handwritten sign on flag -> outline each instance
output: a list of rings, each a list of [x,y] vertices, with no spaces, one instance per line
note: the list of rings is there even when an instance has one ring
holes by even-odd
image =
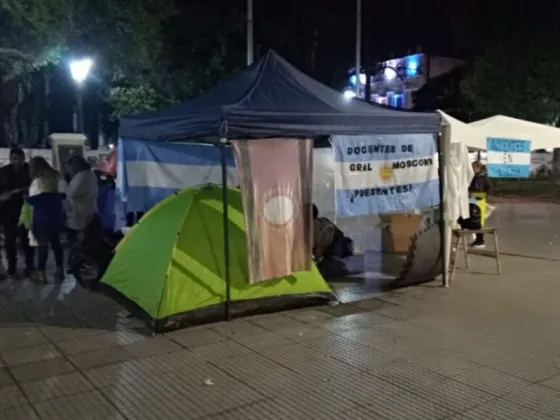
[[[335,189],[336,211],[339,216],[347,217],[410,211],[414,209],[438,205],[440,201],[437,153],[434,136],[430,134],[407,134],[401,135],[366,136],[333,136],[333,147],[335,166]]]

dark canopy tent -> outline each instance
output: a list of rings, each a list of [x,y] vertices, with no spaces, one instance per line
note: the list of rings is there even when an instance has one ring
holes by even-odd
[[[278,137],[310,137],[334,135],[385,134],[437,134],[440,130],[440,114],[433,112],[409,112],[371,104],[361,100],[345,98],[343,94],[312,79],[294,67],[273,51],[269,51],[262,59],[242,71],[230,80],[216,87],[200,97],[169,108],[120,118],[119,137],[143,140],[179,141],[189,139],[210,142],[216,139],[222,151],[222,160],[225,280],[226,286],[225,317],[230,318],[229,234],[228,221],[226,155],[223,150],[228,139]]]
[[[242,71],[229,81],[216,87],[202,96],[172,107],[122,118],[120,122],[120,136],[126,138],[158,140],[173,140],[206,137],[309,136],[344,134],[392,134],[415,133],[438,133],[440,128],[440,116],[436,113],[424,113],[403,111],[369,104],[359,99],[348,99],[342,94],[312,79],[294,67],[273,51],[269,51],[262,59]]]

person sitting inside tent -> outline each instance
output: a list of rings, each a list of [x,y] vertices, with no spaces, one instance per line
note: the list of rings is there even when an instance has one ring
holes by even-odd
[[[317,207],[314,203],[312,206],[313,224],[313,255],[316,262],[319,263],[332,258],[344,258],[353,255],[353,241],[344,235],[342,231],[332,222],[328,219],[324,217],[319,217],[319,212]]]

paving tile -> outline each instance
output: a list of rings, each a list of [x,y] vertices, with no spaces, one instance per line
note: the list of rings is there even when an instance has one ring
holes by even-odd
[[[450,420],[485,420],[489,419],[496,420],[510,420],[514,419],[533,420],[544,420],[541,414],[530,409],[524,408],[505,400],[497,399],[481,406],[472,409],[464,413],[451,417]],[[548,417],[547,420],[555,418],[553,417]]]
[[[181,351],[159,356],[129,361],[96,368],[86,371],[85,375],[95,386],[100,388],[109,387],[120,383],[131,382],[151,381],[154,377],[163,376],[170,373],[180,373],[188,376],[190,380],[200,384],[209,379],[216,381],[230,379],[229,375],[218,368],[208,363],[195,358],[187,351]]]
[[[81,370],[85,370],[101,366],[124,361],[129,360],[132,356],[121,347],[115,347],[99,350],[95,350],[90,352],[82,353],[70,356],[70,360]]]
[[[336,317],[341,317],[356,314],[362,312],[369,312],[367,309],[361,308],[352,304],[339,304],[337,305],[329,305],[318,308],[317,310],[327,313]]]
[[[146,334],[132,330],[125,329],[119,330],[109,333],[109,338],[115,345],[119,346],[136,343],[142,341],[150,339],[151,335]]]
[[[72,364],[65,357],[57,357],[51,359],[12,366],[10,370],[12,374],[19,383],[34,381],[71,372],[75,370]]]
[[[297,395],[291,392],[275,399],[271,399],[239,407],[210,417],[211,420],[225,420],[227,419],[236,420],[263,419],[261,420],[282,419],[298,420],[309,419],[333,420],[341,418],[342,414],[356,408],[356,405],[343,397],[317,392],[308,391]]]
[[[224,358],[254,354],[254,351],[243,345],[233,340],[226,340],[217,343],[191,348],[190,353],[196,358],[203,361],[213,360],[217,360]]]
[[[338,336],[326,336],[311,340],[301,342],[302,345],[311,350],[328,356],[334,359],[360,369],[366,370],[388,368],[395,358],[371,348]]]
[[[539,382],[540,385],[553,389],[557,391],[560,391],[560,374],[558,374]]]
[[[112,339],[111,333],[99,334],[67,341],[59,342],[57,345],[64,355],[72,355],[91,351],[104,349],[116,346]]]
[[[264,349],[268,348],[273,347],[277,348],[287,346],[294,344],[295,342],[275,332],[266,332],[262,334],[245,337],[237,338],[233,338],[233,342],[234,341],[257,352]]]
[[[61,356],[60,354],[53,345],[42,345],[38,346],[30,347],[25,348],[1,352],[0,355],[7,366],[11,366],[43,360],[46,360]]]
[[[14,385],[7,385],[9,386],[0,387],[0,413],[4,410],[23,405],[28,402],[25,397],[20,390],[18,386]]]
[[[296,342],[302,342],[312,340],[330,335],[330,332],[315,325],[310,325],[308,324],[289,328],[276,330],[275,333]]]
[[[71,373],[52,377],[43,380],[26,383],[22,385],[22,389],[32,403],[43,401],[54,398],[61,397],[78,393],[89,391],[93,389],[93,385],[79,372]]]
[[[431,419],[429,420],[448,419],[454,412],[443,406],[433,402],[429,401],[403,390],[402,392],[392,395],[390,399],[381,398],[376,394],[372,394],[370,403],[363,407],[369,415],[371,419],[382,418],[380,419],[418,420]]]
[[[541,414],[542,418],[550,419],[554,418],[555,419],[560,418],[560,393],[555,390],[536,384],[531,384],[504,396],[503,399],[510,402],[525,408],[528,408]]]
[[[155,377],[150,381],[120,383],[108,388],[103,388],[103,394],[122,412],[129,418],[144,418],[148,415],[156,414],[158,419],[160,412],[165,418],[188,419],[200,418],[231,409],[247,404],[260,401],[264,399],[263,395],[243,384],[230,378],[223,380],[214,380],[211,385],[195,381],[188,375],[173,373]]]
[[[326,312],[314,309],[302,309],[304,310],[289,311],[284,314],[291,318],[293,318],[303,323],[308,324],[320,324],[327,321],[332,319],[335,316]]]
[[[447,353],[432,353],[428,352],[423,354],[418,354],[411,360],[417,365],[425,369],[450,378],[481,368],[482,366],[476,363],[452,355]]]
[[[40,345],[49,344],[48,340],[36,327],[2,327],[0,330],[0,351],[4,351]]]
[[[35,409],[31,406],[26,404],[16,407],[11,408],[0,412],[0,420],[40,420],[36,413]]]
[[[384,366],[377,370],[369,370],[371,374],[400,388],[411,391],[416,389],[422,386],[429,385],[433,386],[437,383],[443,381],[445,377],[418,367],[414,362],[397,360],[387,366]]]
[[[217,343],[226,340],[227,337],[223,334],[211,328],[198,328],[181,330],[166,334],[167,337],[177,343],[186,348],[195,347]]]
[[[382,325],[385,325],[394,321],[392,319],[369,312],[362,312],[358,313],[354,313],[335,317],[320,324],[321,327],[333,332],[344,332],[358,330],[356,329],[363,330],[372,331]]]
[[[423,399],[440,405],[453,412],[463,412],[486,403],[496,398],[496,397],[472,387],[449,379],[443,379],[445,380],[432,382],[430,381],[417,383],[413,384],[409,382],[409,386],[406,387],[407,391]]]
[[[38,403],[34,405],[41,419],[42,420],[72,420],[76,419],[85,420],[127,420],[112,404],[97,391],[89,392],[68,396]]]
[[[181,346],[164,337],[157,337],[150,339],[141,341],[121,347],[134,358],[143,358],[171,352],[181,350]]]
[[[69,328],[61,326],[49,326],[45,327],[39,327],[39,330],[52,341],[56,343],[67,341],[82,339],[94,335],[101,334],[105,334],[107,331],[90,328]]]
[[[498,397],[526,388],[529,384],[528,382],[510,375],[484,367],[482,368],[459,375],[452,379]]]
[[[247,321],[248,321],[267,330],[272,331],[279,329],[286,328],[296,327],[302,325],[303,323],[291,317],[280,314],[274,314],[270,315],[267,315],[248,318]]]
[[[240,338],[255,335],[257,335],[268,331],[267,330],[243,319],[237,319],[233,321],[226,321],[218,323],[212,324],[209,328],[212,330],[217,332],[221,335],[230,338]]]
[[[0,387],[13,384],[13,380],[12,377],[7,369],[7,368],[0,367]]]
[[[560,357],[557,350],[549,350],[545,350],[530,352],[522,356],[517,356],[506,358],[488,365],[491,368],[526,380],[532,382],[537,382],[551,377],[560,374]]]

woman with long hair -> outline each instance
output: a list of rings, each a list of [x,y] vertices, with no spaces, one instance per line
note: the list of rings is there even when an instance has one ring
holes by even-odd
[[[48,257],[48,249],[50,244],[54,254],[56,263],[56,279],[60,281],[64,279],[63,250],[60,237],[65,225],[65,217],[63,203],[65,196],[63,190],[64,183],[58,171],[51,167],[43,157],[36,157],[30,160],[30,175],[32,180],[27,201],[32,208],[32,217],[31,232],[38,248],[38,262],[35,280],[41,283],[46,283],[45,269]]]

